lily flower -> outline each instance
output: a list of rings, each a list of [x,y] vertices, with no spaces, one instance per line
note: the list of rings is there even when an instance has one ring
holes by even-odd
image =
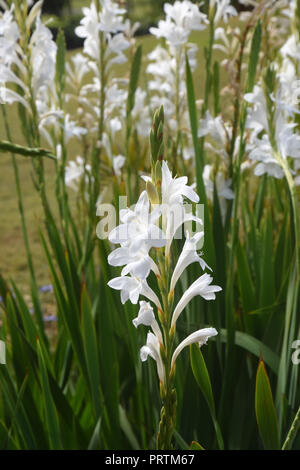
[[[145,362],[147,360],[148,356],[152,357],[156,362],[158,375],[159,377],[160,382],[164,383],[165,379],[165,375],[164,368],[160,353],[160,344],[158,339],[157,336],[150,332],[149,332],[147,336],[147,340],[146,345],[141,348],[140,353],[140,357],[142,362]]]
[[[140,305],[140,309],[138,313],[138,316],[134,319],[133,320],[133,324],[136,328],[140,325],[149,326],[152,328],[153,332],[156,336],[161,344],[163,344],[163,340],[161,331],[157,321],[154,314],[153,309],[150,303],[145,301],[141,301],[139,303]]]
[[[176,360],[179,354],[185,347],[195,343],[198,343],[199,347],[201,347],[205,344],[206,344],[209,338],[217,335],[218,334],[217,329],[209,327],[211,328],[206,328],[198,330],[191,334],[181,342],[175,350],[172,357],[171,362],[171,370],[174,366]]]
[[[172,315],[171,328],[174,326],[179,316],[182,312],[186,306],[191,300],[193,298],[198,295],[202,296],[206,300],[215,300],[215,292],[221,291],[223,289],[216,285],[210,285],[213,279],[210,275],[204,274],[196,280],[187,290],[182,297],[178,303]]]

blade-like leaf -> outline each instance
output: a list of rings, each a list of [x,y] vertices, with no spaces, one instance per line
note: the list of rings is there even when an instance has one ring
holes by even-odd
[[[263,360],[261,359],[258,366],[256,380],[255,405],[256,418],[260,435],[265,449],[268,450],[278,450],[280,446],[279,437],[278,421],[275,408],[270,384],[268,376]]]

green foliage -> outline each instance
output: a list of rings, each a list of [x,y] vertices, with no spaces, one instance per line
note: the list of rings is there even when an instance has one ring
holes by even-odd
[[[258,424],[259,432],[266,450],[279,450],[279,432],[277,416],[273,400],[271,388],[267,372],[265,368],[264,362],[260,360],[257,371],[256,382],[255,407],[257,423]]]
[[[177,410],[173,446],[182,450],[227,449],[277,449],[283,441],[285,448],[299,448],[299,369],[291,362],[291,344],[299,335],[299,218],[297,189],[286,172],[284,180],[274,180],[266,176],[255,182],[241,166],[246,150],[247,138],[246,121],[247,105],[243,98],[263,76],[271,110],[276,75],[263,56],[263,48],[267,40],[264,19],[253,18],[238,39],[239,51],[234,63],[234,99],[230,96],[230,105],[220,93],[223,79],[221,65],[213,50],[215,30],[211,27],[209,42],[206,48],[206,68],[193,73],[185,50],[185,86],[190,129],[179,129],[176,138],[168,131],[163,105],[154,114],[152,128],[144,141],[137,136],[133,114],[138,86],[142,83],[145,50],[140,46],[133,50],[126,83],[128,91],[125,113],[124,144],[112,138],[112,152],[125,153],[126,164],[119,181],[103,149],[94,136],[91,143],[84,140],[82,147],[86,160],[93,159],[101,187],[107,185],[113,194],[102,196],[114,202],[126,189],[132,203],[139,189],[141,172],[149,173],[150,161],[156,187],[148,181],[146,188],[152,202],[158,200],[161,181],[161,161],[164,157],[181,174],[182,167],[196,184],[197,192],[204,207],[204,238],[203,257],[213,269],[215,283],[223,288],[215,302],[206,302],[198,296],[187,306],[185,314],[179,321],[175,340],[184,339],[189,331],[210,324],[218,329],[218,335],[200,350],[195,344],[191,346],[189,355],[184,353],[177,359],[174,384],[177,394]],[[1,338],[6,343],[6,364],[0,364],[0,449],[131,449],[154,449],[160,420],[160,392],[155,367],[150,361],[145,365],[140,362],[139,349],[145,342],[145,332],[132,326],[138,308],[130,303],[122,304],[118,293],[107,288],[107,282],[119,274],[119,269],[109,265],[107,259],[112,246],[106,241],[96,239],[96,200],[93,188],[95,174],[87,176],[75,199],[69,196],[65,186],[64,167],[70,154],[78,150],[65,145],[63,132],[58,143],[62,146],[62,160],[36,142],[32,116],[20,106],[19,115],[26,142],[23,146],[12,143],[14,136],[7,132],[7,140],[0,140],[0,152],[13,154],[19,206],[30,274],[30,287],[26,292],[4,274],[0,276]],[[40,245],[43,255],[43,270],[47,271],[53,286],[50,308],[56,320],[49,327],[44,320],[47,306],[38,289],[40,279],[36,273],[26,229],[21,190],[28,182],[19,180],[17,171],[22,156],[31,159],[33,164],[42,167],[44,160],[55,166],[56,179],[55,195],[49,204],[48,195],[54,188],[45,188],[48,174],[39,186],[44,221],[39,226]],[[225,150],[229,161],[227,172],[232,181],[234,200],[228,204],[225,215],[215,179],[209,197],[202,170],[209,161],[208,138],[198,138],[199,121],[209,109],[214,116],[230,113],[233,104],[231,135]],[[56,91],[59,106],[63,107],[69,90],[66,78],[66,47],[64,33],[60,31],[57,38]],[[198,263],[193,263],[179,280],[175,302],[201,273]],[[181,158],[184,132],[189,135],[194,151],[195,167]],[[182,240],[176,240],[172,262],[176,262],[182,248]],[[97,136],[100,141],[107,119],[102,102],[103,127]],[[200,79],[206,93],[199,109]],[[219,154],[214,156],[217,169],[224,163]],[[149,287],[155,287],[153,274],[149,278]],[[103,72],[103,87],[108,78]],[[249,56],[245,51],[249,39]]]

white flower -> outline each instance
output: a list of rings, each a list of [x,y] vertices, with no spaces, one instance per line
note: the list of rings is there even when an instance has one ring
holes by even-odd
[[[99,30],[108,33],[116,33],[124,29],[125,25],[123,23],[123,14],[126,13],[126,10],[119,7],[116,2],[109,0],[102,0],[102,9],[100,15]]]
[[[275,126],[275,137],[277,150],[272,147],[268,134],[264,134],[260,140],[255,135],[250,146],[251,151],[250,151],[249,156],[250,160],[259,162],[255,168],[254,173],[256,176],[260,176],[264,174],[267,174],[278,179],[284,178],[284,172],[276,158],[275,151],[278,151],[283,158],[291,157],[295,159],[300,159],[300,136],[292,130],[297,126],[291,123],[286,122],[285,118],[283,117],[282,113],[278,113]]]
[[[248,103],[253,104],[253,108],[248,108],[247,113],[247,118],[246,127],[254,130],[255,134],[259,134],[262,130],[269,131],[268,121],[267,114],[267,108],[266,99],[263,91],[261,87],[257,85],[255,85],[252,93],[245,94],[244,98]]]
[[[83,51],[88,55],[96,60],[100,59],[99,58],[100,47],[99,40],[99,17],[97,12],[95,3],[93,1],[88,9],[88,6],[82,9],[84,16],[80,22],[80,26],[76,27],[75,34],[79,37],[85,39],[84,43],[84,47]]]
[[[160,344],[158,339],[153,333],[149,332],[147,336],[147,341],[146,345],[141,348],[140,353],[140,357],[142,362],[145,362],[147,360],[148,356],[152,357],[156,362],[157,366],[157,370],[160,382],[164,383],[165,379],[165,375],[164,368],[160,353]]]
[[[108,261],[110,265],[115,266],[125,266],[122,271],[122,276],[129,274],[129,273],[141,279],[146,279],[149,274],[151,269],[159,277],[159,270],[157,266],[153,260],[149,255],[147,246],[143,244],[138,251],[130,249],[130,247],[122,247],[118,248],[110,253],[108,257]]]
[[[66,144],[72,137],[76,137],[80,139],[81,139],[82,136],[87,134],[87,130],[82,127],[77,125],[76,122],[72,121],[69,114],[66,114],[65,117],[63,126],[62,126],[64,130],[65,140]]]
[[[205,344],[206,344],[209,338],[217,335],[218,333],[215,328],[206,328],[198,330],[197,331],[191,334],[181,342],[175,350],[172,357],[171,364],[171,370],[174,366],[176,360],[179,354],[185,347],[195,343],[198,343],[199,347],[201,347]]]
[[[126,160],[125,157],[126,156],[120,155],[113,157],[113,167],[114,173],[118,176],[122,175],[121,174],[121,170],[123,167]]]
[[[75,161],[69,161],[65,169],[65,185],[76,191],[78,190],[78,185],[82,178],[86,175],[91,172],[91,167],[89,164],[85,164],[85,163],[82,157],[78,156]]]
[[[163,340],[160,328],[155,318],[154,312],[152,307],[150,303],[145,301],[140,301],[140,309],[138,313],[138,315],[133,321],[134,326],[137,328],[139,325],[150,326],[161,344],[163,344]]]
[[[122,52],[125,49],[129,47],[130,43],[120,32],[125,29],[124,17],[123,16],[126,10],[120,8],[116,3],[111,0],[101,0],[101,8],[98,14],[94,1],[89,8],[83,8],[84,17],[80,20],[80,25],[74,30],[78,37],[84,38],[84,52],[92,58],[97,63],[99,62],[101,54],[101,47],[99,33],[103,32],[106,39],[106,47],[105,56],[106,60],[113,53],[118,55],[109,61],[108,66],[109,66],[113,63],[121,63],[126,61],[126,58]]]
[[[231,5],[230,4],[230,0],[211,0],[210,5],[213,9],[216,5],[216,13],[214,19],[214,23],[217,24],[222,18],[225,23],[227,23],[228,19],[228,17],[233,16],[237,16],[237,12],[235,8]]]
[[[112,58],[110,58],[107,65],[108,67],[114,64],[119,64],[124,63],[127,61],[127,57],[123,54],[123,51],[129,48],[130,44],[130,43],[125,37],[123,33],[120,33],[113,36],[109,35],[105,57],[106,59],[112,55],[113,54],[117,54]]]
[[[122,224],[112,230],[109,236],[109,239],[112,243],[130,246],[133,251],[138,251],[142,245],[146,244],[147,248],[154,247],[160,248],[165,245],[166,241],[164,233],[162,231],[155,223],[161,214],[160,206],[150,213],[149,214],[150,202],[146,191],[143,191],[140,196],[138,201],[133,209],[124,209],[120,211],[120,217]]]
[[[298,61],[300,60],[300,45],[296,40],[295,36],[293,35],[288,38],[288,39],[285,43],[280,50],[281,54],[284,58],[295,59]]]
[[[186,222],[194,221],[200,225],[203,225],[202,220],[191,213],[187,211],[183,203],[183,198],[185,197],[193,202],[199,202],[199,197],[191,187],[187,185],[188,179],[185,177],[173,178],[172,174],[169,169],[167,164],[164,160],[162,163],[162,220],[164,232],[165,232],[167,241],[166,246],[166,255],[170,254],[169,253],[172,241],[178,229]]]
[[[14,61],[16,54],[17,43],[20,35],[18,26],[13,17],[14,3],[9,10],[6,10],[0,18],[0,62],[4,62],[6,64],[10,64]]]
[[[158,28],[150,28],[150,33],[160,38],[162,37],[166,39],[172,47],[182,47],[188,40],[188,38],[192,30],[204,30],[208,21],[206,15],[200,12],[197,6],[186,0],[182,1],[175,1],[174,5],[166,3],[164,9],[166,16],[166,20],[160,20],[158,24]]]
[[[195,262],[198,262],[203,270],[206,268],[211,269],[199,255],[196,250],[197,250],[197,245],[204,236],[204,232],[199,232],[195,234],[192,238],[189,238],[189,235],[187,231],[187,238],[184,245],[174,270],[171,280],[170,287],[170,291],[174,290],[177,282],[180,277],[185,269],[191,264]]]
[[[206,111],[206,114],[204,118],[200,120],[198,135],[199,139],[200,138],[206,135],[211,135],[214,140],[221,145],[225,146],[226,142],[226,132],[225,132],[222,118],[219,116],[215,118],[212,117],[209,111]]]
[[[214,182],[215,183],[221,211],[222,218],[224,223],[227,207],[227,200],[231,200],[234,199],[234,193],[231,188],[232,183],[232,179],[225,179],[223,172],[219,170],[215,177],[215,181],[213,182],[211,178],[212,169],[211,165],[208,164],[204,166],[203,173],[203,180],[205,187],[207,198],[211,201],[213,201],[214,193]]]
[[[122,129],[122,124],[119,118],[115,117],[116,118],[112,118],[109,122],[109,127],[112,135],[114,135],[114,134]]]
[[[183,196],[195,203],[199,202],[199,197],[191,187],[187,185],[188,179],[186,176],[181,177],[177,178],[173,178],[172,174],[168,167],[168,165],[164,160],[162,163],[162,204],[165,205],[171,206],[174,204],[183,204]]]
[[[151,125],[151,121],[148,108],[146,102],[147,92],[138,87],[136,91],[135,98],[135,102],[134,107],[132,111],[132,119],[136,128],[138,134],[145,137],[148,136]]]
[[[136,277],[130,276],[119,276],[121,277],[114,278],[108,282],[108,286],[114,289],[121,291],[121,301],[123,305],[129,298],[132,304],[137,304],[140,295],[141,295],[147,298],[155,304],[159,310],[162,310],[161,304],[158,298],[152,289],[148,286],[147,282]]]
[[[82,81],[85,76],[90,70],[88,63],[88,58],[80,53],[78,53],[71,57],[71,63],[69,62],[66,63],[67,81],[75,90],[81,85]]]
[[[171,327],[174,326],[179,316],[191,299],[197,295],[199,295],[206,300],[215,300],[215,292],[221,291],[222,289],[221,287],[214,285],[210,285],[213,279],[210,275],[204,274],[200,277],[187,289],[178,303],[174,311],[172,316]]]
[[[39,13],[36,19],[36,24],[35,29],[30,39],[31,57],[32,68],[33,70],[32,84],[35,96],[37,96],[39,89],[43,87],[51,88],[54,86],[54,82],[56,70],[56,60],[57,46],[53,39],[51,31],[41,22],[41,14]]]

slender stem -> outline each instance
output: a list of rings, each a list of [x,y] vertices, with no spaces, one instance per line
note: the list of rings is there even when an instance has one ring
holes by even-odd
[[[159,282],[162,296],[163,306],[163,312],[161,316],[161,321],[163,329],[164,341],[164,345],[162,348],[162,356],[164,364],[165,374],[165,380],[164,384],[161,384],[161,395],[162,401],[161,418],[157,440],[157,450],[172,450],[172,438],[174,429],[176,414],[176,391],[173,387],[174,374],[171,370],[171,362],[174,333],[170,331],[171,315],[172,301],[169,296],[169,280],[168,257],[164,256],[163,249],[159,249],[158,252],[158,263],[161,274],[161,278]]]
[[[213,47],[215,38],[214,20],[210,20],[210,29],[209,44],[208,49],[206,52],[206,79],[204,96],[204,100],[201,112],[202,119],[205,115],[205,114],[208,109],[209,101],[209,97],[211,82],[211,67]],[[200,139],[200,162],[203,162],[204,167],[204,150],[205,136]],[[203,172],[203,167],[202,170]]]
[[[282,450],[290,450],[292,446],[294,440],[297,434],[300,427],[300,406],[299,408],[293,422],[289,430],[285,441],[282,447]]]

